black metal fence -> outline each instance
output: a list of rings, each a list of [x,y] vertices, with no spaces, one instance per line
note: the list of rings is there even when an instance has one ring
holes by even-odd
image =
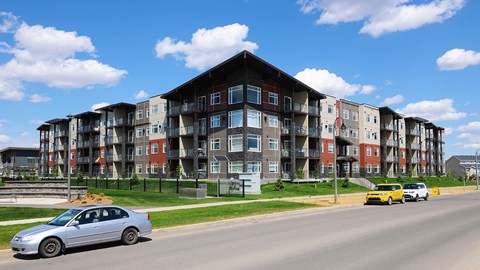
[[[178,194],[181,187],[182,188],[199,188],[199,185],[203,183],[207,185],[207,196],[225,196],[245,196],[245,187],[244,180],[216,180],[216,181],[184,179],[151,179],[153,178],[136,180],[128,179],[110,179],[100,178],[79,180],[75,178],[71,180],[71,185],[76,186],[87,186],[91,188],[113,190],[124,190],[145,192]]]

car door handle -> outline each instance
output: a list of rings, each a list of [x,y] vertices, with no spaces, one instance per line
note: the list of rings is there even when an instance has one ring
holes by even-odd
[[[99,226],[94,226],[94,229],[98,229]]]

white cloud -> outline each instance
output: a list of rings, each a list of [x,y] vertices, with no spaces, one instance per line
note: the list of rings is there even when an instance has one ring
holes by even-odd
[[[18,17],[15,16],[11,13],[4,12],[0,12],[0,33],[10,33],[14,32],[17,27],[18,27],[19,23]]]
[[[466,117],[468,113],[462,112],[457,112],[453,105],[453,100],[449,99],[444,99],[436,101],[423,101],[416,103],[411,103],[397,112],[404,114],[408,116],[415,116],[419,117],[424,118],[430,121],[449,121],[458,120]]]
[[[69,89],[78,88],[90,88],[96,85],[113,86],[128,72],[124,70],[119,70],[92,59],[82,60],[76,58],[76,54],[83,53],[88,57],[94,57],[95,48],[88,36],[80,36],[75,32],[67,32],[50,27],[44,27],[40,25],[29,26],[24,21],[14,32],[15,45],[11,46],[3,42],[0,46],[0,52],[13,55],[12,59],[0,66],[0,99],[21,101],[24,97],[23,91],[24,89],[23,82],[42,83],[53,88]]]
[[[110,105],[110,103],[104,102],[100,102],[102,103],[93,104],[91,108],[91,111],[95,111],[100,108]]]
[[[23,138],[29,137],[30,135],[30,133],[28,132],[23,132],[23,134],[22,132],[20,136]]]
[[[34,94],[30,96],[30,102],[34,103],[38,103],[47,102],[51,100],[51,98],[47,96],[42,96],[38,94]]]
[[[394,32],[412,30],[423,26],[429,24],[442,22],[451,17],[464,6],[465,0],[434,0],[428,3],[416,4],[407,5],[410,0],[298,0],[297,3],[301,5],[301,11],[304,13],[310,13],[321,12],[320,18],[315,23],[320,25],[325,24],[337,24],[343,22],[353,22],[364,21],[364,24],[359,33],[365,33],[374,37],[378,37],[384,34]]]
[[[445,135],[449,135],[453,133],[454,129],[450,127],[446,127],[445,130]]]
[[[347,96],[350,96],[361,93],[362,94],[368,94],[372,92],[376,89],[374,86],[368,85],[349,84],[342,78],[333,73],[331,73],[327,70],[315,69],[308,69],[308,68],[300,72],[295,75],[295,78],[299,80],[320,92],[326,94],[334,96],[338,98],[343,98]]]
[[[139,99],[143,99],[148,97],[149,95],[148,93],[143,90],[140,90],[139,92],[135,94],[134,98],[138,100]]]
[[[0,127],[4,127],[2,126],[8,122],[9,121],[2,119],[0,119]]]
[[[475,149],[480,149],[480,135],[476,134],[468,133],[463,133],[459,135],[458,134],[457,138],[462,139],[462,143],[460,144],[463,148],[468,149],[472,149],[477,150]]]
[[[480,131],[480,121],[474,121],[476,122],[471,122],[465,125],[459,126],[457,129],[460,131]]]
[[[404,97],[403,96],[399,94],[400,95],[394,95],[396,96],[386,98],[382,103],[383,104],[387,106],[400,103],[404,101]]]
[[[24,93],[22,92],[24,88],[20,81],[16,80],[8,79],[2,79],[0,74],[0,100],[2,100],[21,101],[24,97]]]
[[[480,52],[476,52],[471,50],[467,50],[455,48],[455,49],[450,50],[436,60],[437,65],[440,70],[461,70],[471,65],[480,65]]]
[[[157,57],[161,59],[170,54],[177,60],[185,61],[185,67],[201,70],[211,67],[230,57],[239,51],[247,50],[253,53],[259,46],[255,43],[246,40],[249,30],[248,26],[235,23],[234,24],[208,29],[203,28],[196,31],[192,36],[190,43],[182,41],[175,42],[175,40],[169,37],[165,37],[164,39],[157,41],[155,48]]]
[[[45,121],[43,120],[34,120],[36,119],[29,121],[33,124],[37,125],[41,125],[45,123]]]
[[[0,134],[0,143],[7,143],[11,141],[10,137],[9,136]]]

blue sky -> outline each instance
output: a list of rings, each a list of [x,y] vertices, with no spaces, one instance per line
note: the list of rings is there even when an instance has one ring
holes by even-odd
[[[36,129],[43,121],[92,110],[97,106],[119,102],[137,103],[149,97],[167,92],[216,64],[246,49],[323,93],[377,106],[388,106],[407,116],[423,117],[447,129],[446,157],[456,154],[474,154],[480,147],[480,122],[478,113],[480,84],[480,1],[468,0],[285,0],[125,1],[52,1],[2,0],[0,6],[0,149],[11,146],[37,146],[39,137]]]

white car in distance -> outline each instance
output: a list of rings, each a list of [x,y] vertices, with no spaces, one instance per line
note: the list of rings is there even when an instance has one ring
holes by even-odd
[[[406,200],[410,200],[417,201],[420,199],[424,199],[426,201],[428,200],[429,194],[426,185],[423,183],[408,183],[403,185],[404,195]]]

